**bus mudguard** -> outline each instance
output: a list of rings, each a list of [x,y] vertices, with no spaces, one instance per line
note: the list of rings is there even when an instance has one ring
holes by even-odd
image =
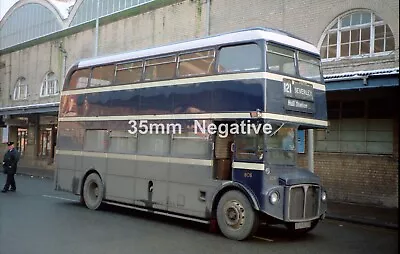
[[[211,211],[214,211],[218,205],[218,202],[220,198],[221,198],[223,194],[230,190],[239,190],[244,193],[249,200],[252,205],[253,208],[258,211],[260,210],[260,206],[258,201],[256,197],[252,191],[248,188],[240,183],[231,181],[227,181],[229,182],[224,182],[216,191],[212,198],[211,203],[209,206]]]

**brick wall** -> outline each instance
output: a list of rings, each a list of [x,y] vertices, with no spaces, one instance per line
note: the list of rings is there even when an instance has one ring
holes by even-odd
[[[398,153],[399,141],[399,119],[395,117],[394,126],[394,143],[393,141],[394,150],[393,155],[350,154],[340,153],[326,153],[314,152],[314,172],[321,177],[322,183],[327,190],[329,199],[337,201],[376,205],[390,207],[398,207],[398,187],[399,157]],[[307,168],[308,164],[307,157],[307,131],[306,134],[306,153],[298,155],[298,163],[300,167]]]

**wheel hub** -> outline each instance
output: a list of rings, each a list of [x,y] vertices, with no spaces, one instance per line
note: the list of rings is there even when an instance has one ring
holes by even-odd
[[[89,194],[93,200],[97,200],[97,199],[99,195],[99,189],[98,185],[94,182],[92,182],[89,186]]]
[[[226,224],[235,229],[237,229],[241,227],[244,223],[245,219],[245,210],[242,204],[235,200],[233,201],[228,201],[224,206],[224,210],[225,220]]]

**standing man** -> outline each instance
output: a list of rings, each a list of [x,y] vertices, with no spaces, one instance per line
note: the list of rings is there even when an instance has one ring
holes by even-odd
[[[7,178],[6,183],[2,191],[4,193],[8,191],[11,186],[11,191],[16,191],[16,186],[14,176],[16,174],[17,168],[18,159],[19,159],[18,153],[14,147],[14,143],[13,142],[9,142],[7,143],[8,147],[8,151],[5,153],[3,161],[3,170],[6,175],[7,173]]]

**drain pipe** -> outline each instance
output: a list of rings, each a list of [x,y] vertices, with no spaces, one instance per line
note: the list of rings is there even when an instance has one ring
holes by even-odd
[[[207,4],[206,19],[206,36],[209,36],[210,34],[210,16],[211,6],[210,4],[211,0],[206,0]]]
[[[95,33],[94,50],[94,56],[97,56],[98,54],[98,44],[99,28],[99,15],[100,17],[99,10],[100,0],[97,0],[97,11],[96,22]]]

